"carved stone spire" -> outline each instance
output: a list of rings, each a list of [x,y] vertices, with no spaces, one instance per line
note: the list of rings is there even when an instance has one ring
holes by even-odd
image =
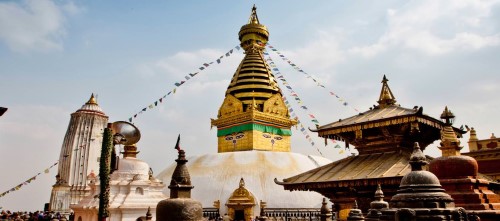
[[[347,220],[350,221],[364,221],[365,219],[361,210],[359,209],[358,208],[357,202],[355,199],[353,209],[351,209],[348,215]]]
[[[396,104],[396,101],[394,96],[390,88],[387,83],[388,81],[388,80],[384,74],[382,82],[382,87],[378,102],[380,108],[383,108],[387,106]]]
[[[375,192],[375,196],[374,198],[375,200],[370,203],[370,208],[368,212],[368,214],[366,218],[367,221],[372,221],[379,220],[379,218],[382,214],[379,210],[389,208],[389,206],[388,202],[384,201],[384,196],[380,184],[378,184],[377,189]]]
[[[188,162],[185,157],[185,151],[176,145],[176,149],[178,150],[178,159],[176,159],[177,165],[172,175],[172,179],[170,184],[168,187],[170,190],[170,198],[161,201],[157,204],[156,213],[156,221],[203,221],[203,209],[200,202],[190,198],[191,194],[191,189],[194,188],[191,184],[190,176],[186,164]]]
[[[188,161],[185,157],[185,151],[179,148],[178,153],[178,159],[176,159],[177,165],[172,175],[172,179],[168,187],[170,190],[170,198],[191,198],[191,191],[194,187],[191,184],[190,175],[186,165]]]

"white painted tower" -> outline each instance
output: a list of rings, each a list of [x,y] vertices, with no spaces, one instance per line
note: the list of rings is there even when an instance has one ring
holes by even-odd
[[[67,213],[71,212],[70,205],[76,204],[90,192],[89,181],[92,181],[88,177],[93,171],[96,175],[99,171],[99,159],[101,152],[103,130],[107,126],[108,118],[97,103],[93,93],[89,100],[78,110],[72,114],[63,143],[60,154],[58,169],[58,173],[56,177],[56,182],[53,186],[50,199],[49,210],[58,212]]]

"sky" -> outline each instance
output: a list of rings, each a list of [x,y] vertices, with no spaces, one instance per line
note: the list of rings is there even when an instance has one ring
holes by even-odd
[[[127,120],[135,114],[175,88],[177,93],[168,95],[160,105],[137,116],[133,122],[141,131],[142,137],[138,144],[139,158],[149,163],[156,175],[172,163],[176,153],[174,149],[177,135],[181,133],[181,144],[189,156],[217,152],[216,128],[210,128],[210,118],[216,118],[230,80],[243,56],[242,50],[223,58],[221,64],[215,63],[178,88],[174,84],[195,71],[204,63],[214,61],[239,44],[237,32],[248,20],[252,5],[256,4],[260,22],[269,28],[270,44],[326,87],[322,88],[309,78],[293,69],[271,51],[270,55],[309,111],[305,112],[292,102],[292,106],[305,127],[315,128],[307,114],[313,114],[322,125],[357,114],[354,109],[365,111],[377,102],[384,73],[398,103],[405,107],[423,106],[424,114],[438,118],[446,105],[457,116],[455,126],[468,125],[475,128],[480,139],[487,139],[495,132],[500,133],[499,113],[500,73],[500,0],[471,1],[467,0],[371,1],[234,1],[230,0],[198,1],[143,1],[123,0],[118,5],[115,1],[9,0],[0,2],[0,106],[10,108],[0,119],[0,172],[2,176],[0,192],[8,190],[40,172],[36,180],[0,198],[0,208],[14,210],[41,210],[50,197],[51,186],[55,183],[56,166],[44,174],[45,169],[57,162],[71,114],[81,107],[94,92],[98,95],[98,102],[111,121]],[[292,128],[292,151],[305,154],[321,155],[334,161],[355,153],[353,149],[342,153],[331,144],[325,146],[324,141],[311,132],[315,145],[311,145],[298,129]],[[424,152],[429,155],[439,156],[438,143],[433,143]],[[461,141],[464,146],[463,152],[468,152],[467,133]],[[328,92],[334,92],[350,105],[346,106]],[[284,95],[289,96],[288,91],[283,88]]]

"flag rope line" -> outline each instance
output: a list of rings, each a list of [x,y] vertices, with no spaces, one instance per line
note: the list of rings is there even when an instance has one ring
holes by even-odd
[[[18,185],[0,194],[0,198],[5,196],[5,195],[18,190],[22,187],[30,183],[34,180],[40,175],[43,173],[41,172],[39,172],[39,173]],[[49,170],[58,164],[58,161],[54,163],[54,164],[47,168],[43,171],[45,174],[49,173]]]
[[[128,118],[128,121],[132,123],[132,121],[140,115],[145,112],[149,109],[152,109],[158,106],[158,104],[161,104],[168,95],[175,94],[178,87],[182,86],[185,83],[192,78],[193,78],[201,72],[209,67],[213,64],[215,63],[219,64],[223,61],[221,60],[225,57],[228,57],[233,53],[234,49],[239,50],[242,48],[238,45],[237,45],[224,54],[214,61],[204,63],[199,67],[197,72],[193,73],[189,73],[189,74],[183,77],[186,79],[179,82],[174,83],[175,87],[166,94],[159,98],[149,105],[145,107],[144,107],[138,112],[137,112],[132,116]]]
[[[327,90],[328,90],[329,94],[336,97],[338,101],[342,103],[342,105],[347,107],[348,106],[358,113],[359,113],[359,110],[348,103],[345,99],[341,97],[336,93],[331,90],[329,90],[319,81],[311,75],[306,72],[296,64],[286,57],[279,51],[273,46],[268,43],[267,42],[267,47],[272,51],[278,55],[281,59],[290,65],[293,69],[306,75],[306,78],[309,78],[315,82],[317,86],[321,87]]]
[[[264,55],[267,55],[267,59],[265,60],[269,61],[269,65],[277,78],[278,79],[280,79],[281,84],[286,87],[289,92],[291,96],[293,96],[297,103],[300,105],[302,104],[301,108],[307,113],[310,118],[312,118],[311,122],[315,123],[316,126],[319,125],[319,121],[316,119],[314,115],[310,114],[306,111],[309,109],[305,106],[300,98],[290,85],[288,83],[284,77],[284,76],[279,70],[272,59],[270,55],[266,52],[264,52]],[[321,156],[323,156],[322,152],[319,149],[315,144],[311,137],[295,113],[289,102],[286,98],[287,97],[283,96],[283,99],[290,113],[293,118],[297,119],[300,130],[311,145],[312,146],[316,147],[316,149]]]

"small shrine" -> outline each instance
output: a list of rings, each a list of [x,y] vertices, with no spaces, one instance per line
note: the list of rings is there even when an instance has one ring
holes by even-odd
[[[168,187],[170,190],[170,198],[158,202],[156,209],[156,221],[203,221],[203,211],[202,204],[198,201],[194,199],[191,199],[191,189],[195,188],[191,184],[191,178],[186,164],[188,161],[185,156],[185,151],[179,148],[179,138],[176,145],[178,152],[178,159],[176,159],[177,165],[172,175],[171,181]]]
[[[252,220],[254,212],[253,209],[256,204],[255,199],[253,195],[250,191],[245,188],[245,182],[243,178],[240,178],[239,186],[233,193],[229,198],[226,204],[228,208],[228,214],[230,217],[234,217],[234,220]]]
[[[467,212],[462,208],[456,207],[451,196],[447,194],[440,184],[439,179],[432,173],[423,169],[423,166],[428,165],[427,158],[423,153],[417,143],[415,143],[413,152],[410,159],[411,172],[404,176],[401,181],[397,194],[392,197],[390,201],[390,209],[381,210],[382,215],[379,220],[383,221],[406,220],[441,220],[446,221],[450,220],[457,221],[468,220]]]

